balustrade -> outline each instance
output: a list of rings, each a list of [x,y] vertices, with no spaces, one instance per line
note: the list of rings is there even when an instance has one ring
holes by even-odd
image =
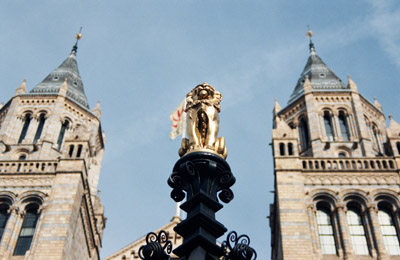
[[[57,166],[57,162],[55,161],[45,161],[41,160],[35,161],[24,161],[18,160],[20,161],[6,161],[0,162],[0,174],[8,173],[7,174],[13,173],[17,174],[18,173],[44,173],[53,172],[56,170]]]
[[[361,170],[373,171],[390,170],[396,170],[395,161],[389,158],[353,158],[318,158],[308,159],[302,158],[302,164],[303,170],[310,171],[330,171],[334,170],[338,171]]]

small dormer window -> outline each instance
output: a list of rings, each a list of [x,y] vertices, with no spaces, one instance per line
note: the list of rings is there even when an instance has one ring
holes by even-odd
[[[73,82],[73,85],[76,86],[79,84],[77,82]]]
[[[320,73],[319,77],[320,75],[320,78],[325,78],[326,76],[326,74],[324,73]]]
[[[59,77],[58,76],[54,76],[53,79],[55,81],[59,80]]]

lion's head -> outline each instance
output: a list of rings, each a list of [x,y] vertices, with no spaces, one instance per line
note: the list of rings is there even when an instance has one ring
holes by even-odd
[[[216,90],[210,85],[209,84],[204,82],[204,83],[197,85],[194,89],[194,93],[195,99],[201,100],[208,99],[212,99]]]

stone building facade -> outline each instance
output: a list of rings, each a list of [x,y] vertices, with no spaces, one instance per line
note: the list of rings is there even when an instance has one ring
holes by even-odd
[[[105,260],[140,260],[139,252],[140,248],[147,244],[146,240],[147,236],[143,236],[127,245],[122,248],[104,259]],[[170,222],[152,233],[159,234],[160,231],[165,231],[168,236],[168,240],[172,242],[174,249],[181,245],[183,241],[183,237],[178,234],[174,231],[174,227],[181,222],[181,218],[177,215],[172,218]],[[169,255],[176,258],[177,256],[172,253]]]
[[[382,107],[377,100],[370,102],[359,93],[357,86],[349,76],[347,85],[326,65],[316,53],[313,43],[310,40],[310,56],[286,107],[282,108],[277,101],[273,110],[273,126],[272,143],[274,160],[275,188],[274,201],[270,208],[272,259],[400,259],[399,233],[400,229],[399,173],[400,169],[400,125],[391,118],[388,128]]]
[[[90,111],[77,65],[76,58],[77,45],[75,45],[69,57],[40,83],[27,93],[25,81],[17,88],[15,94],[0,110],[0,259],[35,259],[40,260],[99,259],[103,230],[105,226],[104,208],[99,198],[97,188],[104,149],[104,137],[100,122],[101,111],[99,103]]]

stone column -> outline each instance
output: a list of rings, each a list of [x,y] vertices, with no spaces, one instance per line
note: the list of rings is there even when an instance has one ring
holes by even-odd
[[[343,136],[342,138],[340,126],[338,119],[338,115],[337,111],[335,111],[331,114],[331,118],[334,134],[334,140],[337,141],[343,141]]]
[[[323,112],[321,111],[318,115],[319,119],[320,131],[320,135],[321,139],[323,142],[327,141],[327,139],[325,127],[324,123]]]
[[[371,223],[371,228],[374,239],[376,242],[377,249],[378,259],[383,260],[389,259],[386,249],[383,242],[383,238],[381,232],[380,225],[378,219],[378,215],[377,217],[378,210],[375,205],[368,205],[368,212],[370,217]]]
[[[337,211],[332,211],[332,223],[335,236],[335,240],[337,248],[337,252],[340,259],[344,259],[343,242],[341,234],[339,220],[339,216]]]
[[[310,204],[312,205],[308,205],[307,210],[307,212],[309,220],[311,235],[313,251],[315,255],[317,255],[321,256],[322,254],[320,245],[319,241],[318,232],[318,228],[315,222],[316,211],[314,205]]]
[[[357,133],[355,129],[354,115],[351,113],[349,113],[347,117],[347,121],[349,129],[350,135],[350,140],[353,141],[356,139],[357,139]]]
[[[31,242],[30,249],[26,251],[25,258],[27,260],[35,259],[35,254],[34,250],[36,249],[36,246],[35,246],[38,240],[40,230],[43,217],[42,211],[46,208],[46,204],[41,204],[43,205],[40,205],[37,211],[40,215],[38,220],[36,224],[34,235]]]
[[[11,206],[9,210],[10,210],[10,216],[7,222],[4,232],[0,249],[0,254],[2,258],[0,259],[9,259],[9,258],[12,254],[16,244],[19,235],[19,231],[22,224],[23,218],[23,211],[21,211],[19,207],[15,206]]]
[[[363,221],[364,227],[365,232],[366,236],[367,243],[370,253],[374,259],[378,259],[378,255],[374,236],[373,226],[370,216],[369,218],[369,213],[367,208],[363,208],[361,212],[361,216]]]
[[[346,210],[344,205],[338,205],[337,208],[337,212],[339,223],[340,233],[342,237],[344,253],[344,259],[348,260],[352,260],[354,254],[353,250],[351,246],[351,241],[348,229],[346,214]]]

